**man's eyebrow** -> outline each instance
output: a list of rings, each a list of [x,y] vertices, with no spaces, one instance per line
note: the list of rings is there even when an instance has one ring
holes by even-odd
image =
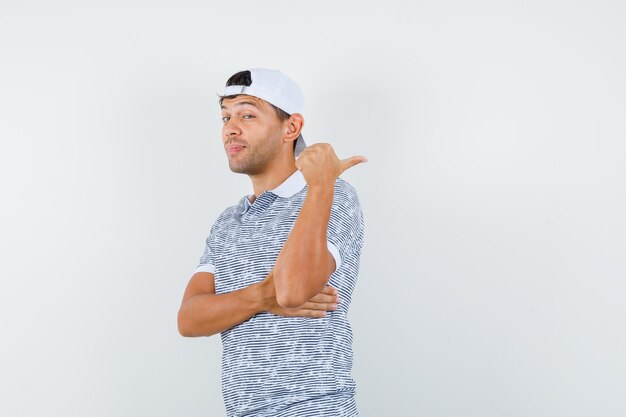
[[[234,106],[239,106],[249,104],[247,105],[251,105],[258,109],[259,108],[254,102],[250,101],[241,101],[236,103],[235,102]],[[227,109],[227,108],[223,103],[221,106],[221,109]]]

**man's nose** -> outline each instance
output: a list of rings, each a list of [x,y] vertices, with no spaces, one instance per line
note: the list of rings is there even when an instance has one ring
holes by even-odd
[[[235,136],[239,135],[241,132],[241,128],[239,123],[237,119],[233,118],[231,118],[223,124],[223,133],[225,137]]]

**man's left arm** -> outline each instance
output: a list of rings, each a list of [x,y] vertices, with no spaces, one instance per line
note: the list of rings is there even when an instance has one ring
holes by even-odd
[[[307,194],[296,222],[276,261],[274,269],[274,281],[277,301],[282,307],[291,308],[299,307],[321,290],[335,269],[335,259],[328,249],[327,232],[333,201],[335,180],[347,169],[361,162],[366,162],[366,157],[356,156],[342,160],[338,159],[332,147],[328,144],[316,144],[306,148],[296,161],[296,166],[302,173],[307,185]]]

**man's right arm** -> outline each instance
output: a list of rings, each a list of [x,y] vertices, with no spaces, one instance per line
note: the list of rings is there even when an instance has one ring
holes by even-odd
[[[276,301],[273,274],[273,270],[265,280],[232,292],[221,294],[215,294],[214,274],[207,272],[198,272],[193,275],[186,288],[178,315],[178,329],[180,334],[187,337],[210,336],[219,333],[245,321],[258,313],[266,312],[289,317],[297,316],[302,317],[324,317],[327,311],[336,310],[338,301],[337,290],[328,286],[302,306],[298,308],[291,309],[280,307]]]
[[[187,337],[208,336],[224,331],[240,323],[265,310],[264,302],[266,289],[261,282],[236,291],[223,294],[215,294],[214,274],[207,272],[197,272],[192,277],[186,288],[178,315],[178,329],[180,334]]]

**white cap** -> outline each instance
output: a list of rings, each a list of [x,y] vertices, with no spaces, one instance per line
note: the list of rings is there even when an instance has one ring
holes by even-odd
[[[302,91],[295,82],[279,71],[270,69],[258,68],[250,70],[252,82],[250,86],[240,85],[226,86],[222,95],[226,96],[242,94],[253,96],[264,100],[281,109],[290,115],[294,113],[302,113],[304,105],[304,97]],[[298,156],[301,151],[306,147],[303,137],[300,134],[296,141],[295,156]]]

